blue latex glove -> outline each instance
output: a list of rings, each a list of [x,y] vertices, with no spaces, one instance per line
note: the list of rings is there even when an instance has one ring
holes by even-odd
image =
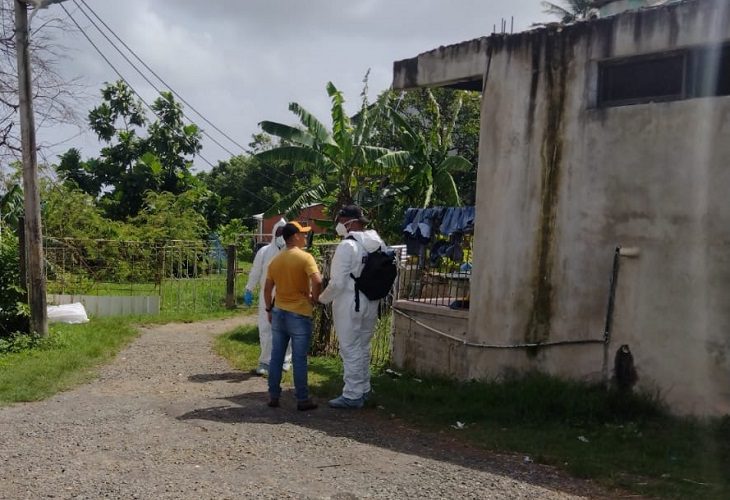
[[[243,301],[246,306],[252,306],[253,304],[254,298],[253,294],[251,290],[246,289],[244,294],[243,297]]]

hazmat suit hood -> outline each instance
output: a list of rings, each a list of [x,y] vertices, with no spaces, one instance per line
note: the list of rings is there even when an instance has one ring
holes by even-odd
[[[355,231],[348,234],[348,238],[352,238],[359,242],[368,253],[373,252],[385,246],[383,241],[375,230],[366,230],[364,231]]]
[[[286,225],[287,223],[286,219],[285,218],[281,218],[280,220],[275,223],[272,229],[272,236],[271,243],[275,245],[279,248],[282,248],[282,246],[277,245],[277,238],[276,234],[277,230],[278,229]]]

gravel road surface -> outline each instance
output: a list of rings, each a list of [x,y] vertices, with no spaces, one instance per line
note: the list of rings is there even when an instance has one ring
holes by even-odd
[[[97,380],[44,401],[0,408],[0,499],[60,498],[65,499],[131,498],[152,499],[322,498],[343,499],[366,498],[526,498],[591,498],[612,496],[589,482],[573,479],[551,468],[523,462],[522,457],[490,454],[463,446],[446,437],[414,430],[373,410],[345,412],[322,408],[306,413],[296,411],[291,391],[283,395],[281,409],[266,408],[265,381],[250,374],[236,371],[211,351],[214,336],[255,319],[244,317],[234,319],[143,328],[141,336],[101,370]]]

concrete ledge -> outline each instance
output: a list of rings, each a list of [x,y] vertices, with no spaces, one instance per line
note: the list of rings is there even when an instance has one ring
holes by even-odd
[[[455,310],[443,305],[435,305],[423,302],[407,300],[398,300],[393,303],[393,307],[401,310],[405,312],[413,312],[433,315],[437,315],[442,317],[468,320],[469,314],[469,310]]]
[[[443,47],[421,54],[416,57],[394,62],[393,88],[401,90],[423,87],[449,87],[470,90],[481,91],[483,78],[486,69],[487,55],[487,38],[484,37],[449,46]]]
[[[394,303],[393,344],[393,362],[396,367],[421,374],[439,375],[459,379],[463,379],[467,369],[466,363],[465,348],[461,342],[449,339],[439,335],[430,329],[434,329],[458,338],[466,336],[468,324],[468,311],[452,310],[446,307],[401,300]],[[400,311],[407,314],[410,318],[398,313]]]

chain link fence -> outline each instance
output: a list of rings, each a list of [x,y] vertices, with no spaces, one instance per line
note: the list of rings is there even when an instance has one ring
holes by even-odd
[[[177,240],[158,242],[49,238],[44,239],[48,293],[52,295],[109,297],[116,296],[159,296],[161,312],[211,312],[226,309],[228,255],[218,241],[185,241]],[[236,287],[235,297],[241,297],[244,284]]]
[[[207,312],[222,311],[240,303],[255,252],[271,238],[266,235],[247,234],[238,236],[235,250],[225,248],[217,241],[179,241],[149,242],[110,240],[91,240],[48,237],[44,240],[48,289],[49,296],[141,297],[146,296],[159,296],[160,312]],[[371,363],[374,367],[386,367],[390,360],[392,344],[392,302],[399,292],[397,285],[391,294],[380,303],[377,323],[372,342]],[[333,356],[338,354],[338,344],[333,325],[331,305],[314,308],[312,354]],[[311,249],[326,280],[331,262],[337,243],[315,244]],[[229,257],[234,259],[233,271],[229,265]],[[400,247],[403,258],[405,249]]]

